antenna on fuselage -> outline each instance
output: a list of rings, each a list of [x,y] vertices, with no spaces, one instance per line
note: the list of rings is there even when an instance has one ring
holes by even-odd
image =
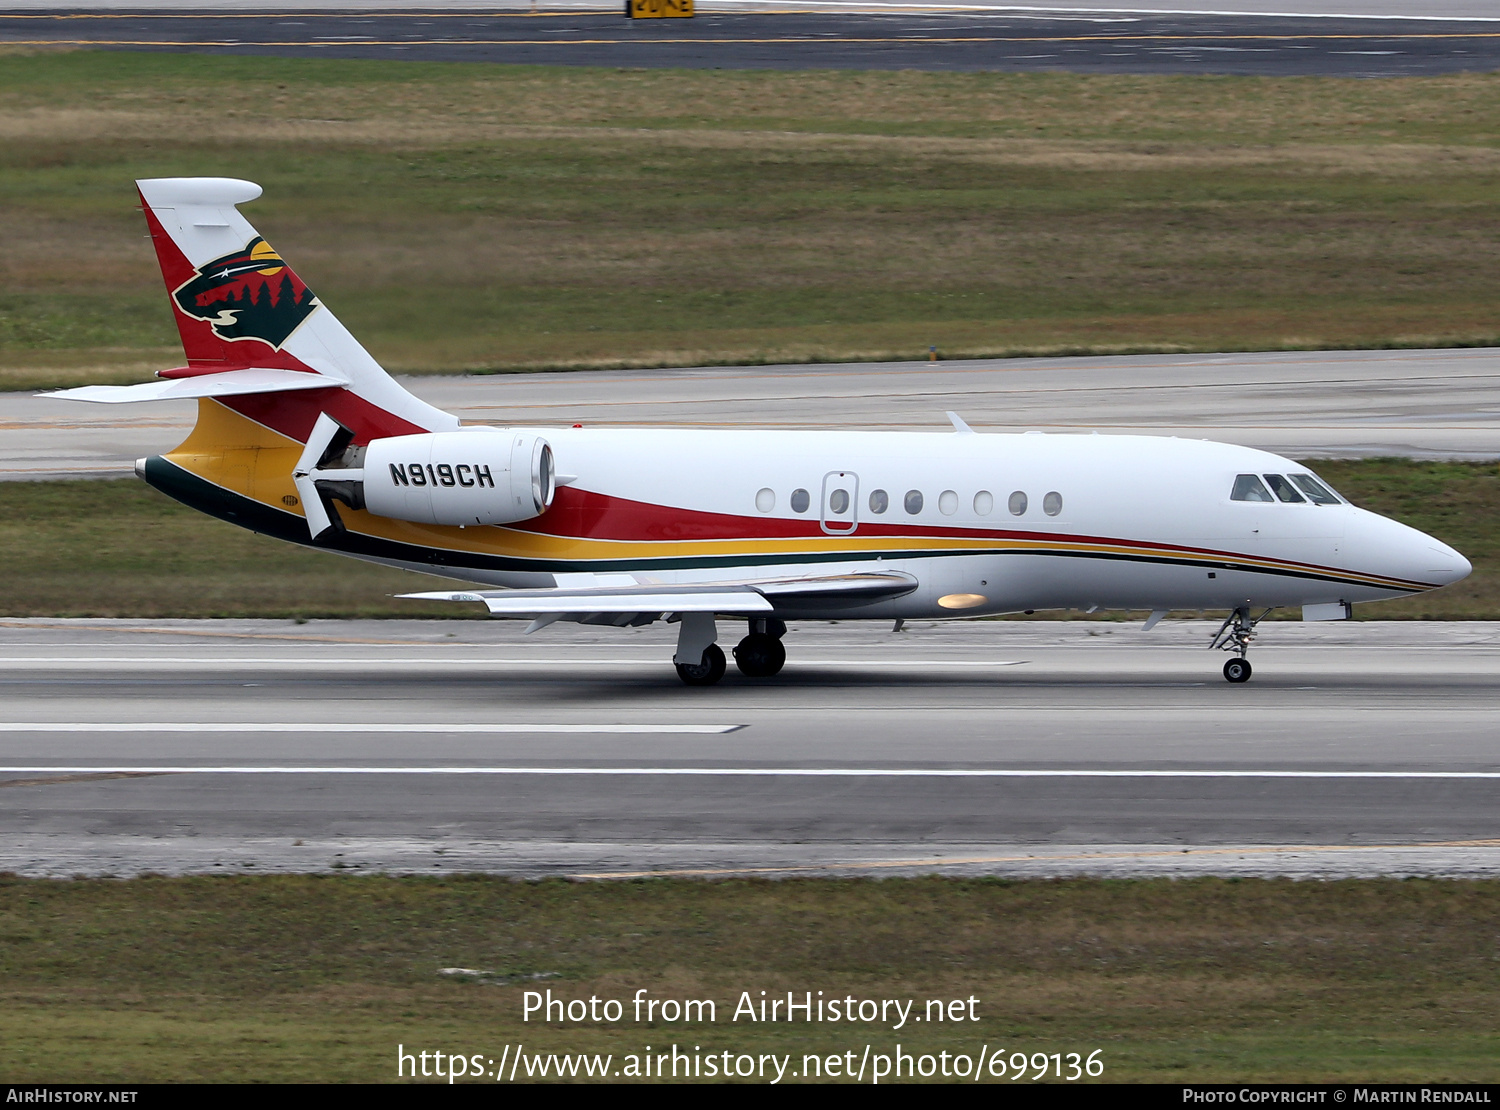
[[[966,435],[972,435],[976,434],[970,426],[954,411],[948,411],[946,414],[952,424],[957,434]]]

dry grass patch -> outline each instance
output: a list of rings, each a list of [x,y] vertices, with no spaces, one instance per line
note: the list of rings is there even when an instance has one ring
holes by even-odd
[[[18,59],[0,78],[0,362],[16,384],[72,384],[77,376],[46,377],[38,352],[163,349],[175,335],[128,182],[137,177],[200,173],[252,175],[268,189],[251,217],[380,359],[402,370],[509,369],[913,357],[933,344],[953,355],[1153,349],[1248,349],[1484,341],[1500,330],[1500,202],[1494,194],[1500,78],[1486,75],[1390,82],[1086,77],[1062,75],[655,72],[83,54]],[[145,357],[120,355],[114,375]]]
[[[172,56],[96,54],[28,57],[1,86],[15,110],[108,111],[140,116],[164,111],[189,119],[365,122],[409,119],[432,125],[522,124],[701,129],[720,125],[736,130],[854,130],[1111,139],[1218,138],[1229,135],[1246,144],[1309,142],[1321,145],[1365,138],[1494,145],[1499,138],[1496,83],[1487,73],[1403,81],[1320,78],[1273,79],[880,72],[787,72],[622,70]],[[83,66],[91,77],[87,88],[68,82]],[[239,98],[222,95],[227,83],[253,93]]]

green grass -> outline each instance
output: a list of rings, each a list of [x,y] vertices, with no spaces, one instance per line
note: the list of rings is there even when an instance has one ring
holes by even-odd
[[[1500,619],[1500,468],[1493,463],[1423,462],[1401,459],[1375,459],[1360,461],[1319,460],[1313,467],[1351,501],[1435,536],[1462,552],[1474,566],[1473,574],[1461,582],[1427,594],[1355,608],[1356,615],[1364,619]]]
[[[135,177],[205,173],[253,177],[267,193],[246,212],[372,350],[393,369],[446,371],[920,357],[933,344],[947,357],[1040,352],[1340,347],[1500,343],[1500,202],[1493,186],[1500,159],[1500,74],[1384,81],[977,74],[635,71],[77,52],[5,55],[0,83],[0,384],[16,388],[138,378],[174,359],[175,333],[130,186]]]
[[[373,565],[277,541],[210,518],[169,499],[137,480],[0,483],[0,612],[12,616],[217,617],[472,617],[456,605],[396,600],[391,594],[440,588],[450,580]]]
[[[1495,955],[1500,883],[1443,881],[1109,881],[879,880],[534,882],[462,876],[445,879],[289,877],[44,881],[0,880],[0,1049],[7,1081],[394,1080],[397,1046],[498,1057],[506,1044],[544,1052],[641,1053],[646,1046],[752,1053],[864,1051],[975,1052],[981,1044],[1028,1052],[1102,1051],[1106,1081],[1496,1081],[1500,1076],[1500,964]],[[979,1022],[956,1025],[763,1025],[729,1021],[741,991],[906,999],[978,998]],[[563,998],[621,999],[627,1019],[613,1024],[521,1021],[522,991],[549,988]],[[715,999],[717,1022],[635,1024],[627,1003],[644,986],[652,997]],[[439,967],[485,969],[499,978],[554,972],[555,978],[506,984],[452,981]]]
[[[392,594],[439,588],[444,579],[367,564],[255,535],[188,509],[134,479],[112,481],[0,482],[0,611],[11,616],[190,617],[457,617],[473,615],[459,606],[396,600]],[[1346,462],[1319,461],[1314,468],[1355,503],[1415,526],[1455,546],[1474,562],[1475,572],[1465,581],[1429,594],[1356,608],[1358,618],[1500,619],[1500,468],[1488,463],[1449,463],[1378,459]]]

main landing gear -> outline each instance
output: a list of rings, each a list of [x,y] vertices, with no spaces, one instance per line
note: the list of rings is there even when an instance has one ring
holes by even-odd
[[[674,659],[674,665],[681,680],[689,686],[708,686],[719,682],[726,670],[726,657],[717,644],[717,628],[712,614],[704,613],[685,613],[680,623],[678,646]],[[749,632],[733,650],[737,668],[748,677],[769,677],[778,673],[784,665],[786,653],[781,640],[786,631],[785,622],[774,618],[756,618],[749,621]]]
[[[1228,682],[1237,684],[1247,682],[1252,674],[1252,666],[1246,657],[1250,642],[1255,638],[1254,627],[1271,612],[1269,608],[1258,617],[1252,620],[1249,607],[1238,607],[1223,623],[1214,638],[1211,647],[1233,652],[1237,655],[1224,663],[1223,674]]]
[[[750,621],[750,631],[732,651],[738,669],[748,677],[771,677],[778,673],[785,663],[786,651],[781,639],[787,630],[784,621],[760,618]]]
[[[707,686],[715,684],[722,678],[726,670],[726,657],[717,644],[710,644],[704,649],[699,664],[674,663],[676,670],[683,683],[692,686]]]

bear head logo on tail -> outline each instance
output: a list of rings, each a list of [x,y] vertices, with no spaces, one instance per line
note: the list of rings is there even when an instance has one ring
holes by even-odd
[[[217,336],[226,341],[259,340],[278,350],[285,341],[320,304],[314,295],[262,237],[256,237],[242,250],[218,258],[198,268],[196,275],[173,292],[173,299],[186,315],[208,322]]]

